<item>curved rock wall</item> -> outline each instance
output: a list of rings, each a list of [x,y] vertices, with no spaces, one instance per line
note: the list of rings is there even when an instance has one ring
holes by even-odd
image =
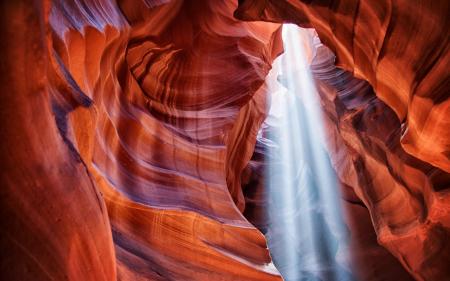
[[[365,81],[354,78],[352,74],[335,66],[333,53],[321,44],[314,32],[303,31],[305,45],[310,47],[311,69],[320,98],[327,135],[331,163],[337,173],[337,177],[341,185],[342,206],[345,211],[345,222],[349,232],[349,260],[341,260],[338,254],[334,258],[335,263],[350,268],[351,275],[357,280],[412,280],[411,276],[401,268],[400,262],[417,280],[445,280],[449,274],[447,265],[450,259],[447,254],[448,245],[450,213],[448,207],[450,202],[449,191],[450,174],[417,159],[406,153],[400,145],[401,126],[394,112],[387,105],[377,98],[371,86]],[[252,159],[243,175],[245,185],[243,189],[247,200],[245,216],[268,237],[272,253],[276,253],[282,245],[277,242],[277,238],[282,236],[276,221],[272,221],[265,215],[267,207],[274,202],[267,200],[264,178],[267,172],[266,165],[276,157],[272,148],[275,144],[270,141],[270,132],[277,129],[277,116],[270,116],[265,122]],[[274,261],[281,273],[289,271],[289,264],[283,264],[283,258],[274,254]],[[377,241],[387,248],[398,260],[380,246]],[[296,217],[291,217],[288,221],[297,221]],[[298,216],[300,212],[292,212],[291,215]]]
[[[58,127],[63,118],[56,118],[51,102],[52,95],[47,76],[47,69],[51,68],[45,19],[48,7],[37,1],[2,1],[0,5],[2,24],[0,30],[2,44],[0,60],[1,70],[1,89],[0,114],[1,130],[0,215],[1,280],[113,280],[116,270],[110,225],[105,204],[97,187],[80,156]]]
[[[257,133],[266,113],[267,84],[265,80],[274,58],[281,52],[280,24],[246,23],[233,19],[233,11],[240,18],[294,23],[315,27],[324,43],[337,54],[338,65],[353,73],[344,72],[333,67],[333,55],[319,47],[313,67],[327,118],[331,147],[331,158],[343,187],[350,214],[348,224],[355,234],[357,253],[367,250],[361,244],[368,242],[375,255],[360,255],[365,267],[375,258],[390,260],[389,255],[374,244],[375,235],[366,241],[361,237],[369,212],[379,241],[419,280],[444,280],[448,276],[449,246],[449,151],[448,50],[448,1],[256,1],[219,1],[120,0],[40,1],[25,0],[1,2],[1,94],[0,110],[1,134],[0,215],[1,280],[281,280],[279,273],[273,268],[264,237],[245,217],[263,231],[270,226],[260,211],[268,204],[262,199],[265,190],[251,187],[260,179],[245,168],[253,153]],[[409,279],[401,269],[389,267],[389,271],[403,280]],[[379,278],[379,273],[362,270],[361,278]],[[259,145],[251,166],[257,170],[258,154],[263,154]],[[353,78],[352,74],[370,82],[377,96],[368,84]],[[372,263],[380,271],[387,267],[381,263]]]
[[[384,103],[376,97],[372,89],[366,82],[353,78],[351,74],[334,66],[334,55],[325,47],[319,45],[311,68],[316,81],[324,110],[329,142],[329,150],[334,168],[343,187],[343,195],[348,217],[359,216],[356,210],[362,206],[366,207],[370,214],[377,236],[378,242],[389,250],[417,280],[445,280],[450,274],[447,264],[450,260],[448,254],[450,231],[449,188],[450,174],[413,157],[405,152],[400,144],[401,125],[394,112]],[[358,231],[358,223],[350,222],[350,229]],[[361,250],[352,251],[358,257]]]
[[[73,2],[69,1],[2,3],[2,19],[9,24],[2,25],[2,39],[8,42],[8,48],[2,52],[3,93],[1,107],[4,139],[2,145],[2,220],[2,251],[10,256],[2,260],[2,279],[41,280],[246,280],[282,280],[273,266],[262,234],[243,217],[244,201],[239,176],[251,156],[258,129],[265,116],[265,79],[273,59],[281,52],[279,24],[250,23],[240,22],[232,17],[237,3],[229,1],[119,1],[85,0]]]
[[[247,20],[260,20],[295,23],[303,27],[311,27],[315,28],[322,42],[337,55],[337,65],[353,73],[355,77],[361,78],[369,82],[380,99],[393,109],[402,124],[402,134],[401,143],[406,152],[445,171],[450,172],[449,150],[450,146],[450,120],[446,117],[450,115],[449,84],[450,46],[449,42],[450,18],[448,14],[450,2],[445,0],[432,1],[428,0],[384,0],[380,1],[336,0],[315,1],[297,0],[242,0],[235,14],[237,18]]]
[[[337,65],[370,82],[379,100],[366,83],[354,80],[349,73],[335,69],[333,56],[325,55],[319,50],[313,70],[326,113],[330,140],[330,151],[335,168],[345,188],[356,193],[352,200],[361,201],[368,209],[380,243],[392,252],[417,280],[445,280],[450,275],[447,265],[450,261],[448,253],[450,230],[450,219],[448,190],[450,186],[448,150],[449,144],[449,77],[445,66],[449,66],[448,39],[448,1],[268,1],[248,0],[241,1],[235,14],[239,19],[295,23],[304,27],[315,27],[320,38],[337,56]]]

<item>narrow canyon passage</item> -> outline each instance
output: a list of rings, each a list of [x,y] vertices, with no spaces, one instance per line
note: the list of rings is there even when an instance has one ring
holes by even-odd
[[[450,281],[450,0],[137,0],[22,0],[0,2],[0,57],[0,280],[151,281]]]

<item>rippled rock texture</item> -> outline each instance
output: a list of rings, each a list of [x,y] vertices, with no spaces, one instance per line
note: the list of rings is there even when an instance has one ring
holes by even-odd
[[[323,47],[318,48],[312,67],[325,112],[332,161],[349,201],[355,203],[352,207],[346,207],[351,217],[357,214],[351,211],[361,205],[368,209],[380,243],[392,252],[416,280],[445,280],[449,278],[450,199],[449,152],[450,143],[449,132],[449,68],[450,63],[448,33],[450,24],[448,15],[449,1],[267,1],[249,0],[241,1],[235,15],[243,20],[259,20],[294,23],[304,27],[314,27],[320,38],[336,55],[336,64],[352,73],[336,69],[333,55]],[[355,80],[352,75],[369,81],[373,88],[363,81]]]
[[[239,176],[252,154],[257,131],[265,116],[265,78],[275,57],[282,51],[279,24],[245,23],[232,18],[238,3],[231,1],[87,1],[2,1],[1,109],[2,139],[1,218],[2,280],[243,280],[282,280],[271,261],[263,235],[243,217],[244,201]]]
[[[1,1],[0,109],[1,135],[0,217],[1,280],[282,280],[272,264],[264,237],[256,228],[266,231],[271,226],[265,215],[264,186],[261,182],[265,151],[264,144],[258,143],[254,154],[257,133],[267,113],[268,82],[275,77],[266,77],[274,60],[282,51],[279,22],[289,22],[316,28],[321,40],[337,55],[337,64],[349,73],[335,67],[333,54],[323,46],[315,45],[312,67],[324,110],[332,164],[342,185],[354,253],[355,275],[363,280],[411,280],[397,262],[418,280],[446,280],[450,275],[449,158],[449,86],[448,1],[296,1],[274,0],[215,1],[123,0],[37,1]],[[274,21],[279,23],[243,22],[233,17],[233,13],[238,19]]]
[[[353,78],[351,74],[334,66],[334,56],[326,47],[318,45],[312,65],[312,69],[321,99],[327,129],[331,159],[343,189],[344,207],[349,218],[349,228],[358,233],[362,228],[363,206],[369,211],[377,236],[378,242],[389,250],[417,280],[444,280],[450,276],[450,272],[447,265],[450,261],[449,251],[450,223],[450,199],[449,192],[450,174],[416,158],[405,152],[400,144],[401,132],[401,125],[393,110],[376,97],[372,89],[366,82]],[[362,268],[372,263],[380,263],[386,260],[374,257],[371,261],[364,257],[367,253],[362,245],[359,250],[354,250],[356,266],[360,260]],[[371,233],[369,229],[362,233]],[[389,276],[400,276],[396,273]]]
[[[394,111],[402,124],[402,132],[401,143],[406,152],[445,171],[450,172],[449,152],[450,148],[450,113],[449,88],[450,75],[448,70],[450,63],[449,41],[450,19],[448,15],[450,8],[450,2],[445,0],[432,1],[428,0],[384,0],[380,1],[336,0],[313,1],[309,0],[242,0],[235,14],[239,19],[295,23],[303,27],[311,27],[315,28],[322,42],[336,54],[338,66],[352,72],[354,76],[369,81],[378,97]]]

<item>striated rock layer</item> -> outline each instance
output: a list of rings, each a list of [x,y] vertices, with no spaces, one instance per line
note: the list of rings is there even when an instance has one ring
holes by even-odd
[[[329,150],[332,162],[343,188],[344,207],[350,219],[349,228],[357,233],[363,224],[360,220],[361,206],[366,207],[370,214],[379,243],[389,250],[417,280],[445,280],[450,274],[447,264],[450,262],[448,237],[450,237],[450,174],[443,171],[406,153],[400,143],[401,125],[393,110],[376,97],[371,87],[365,82],[353,78],[350,73],[337,68],[333,65],[334,57],[328,49],[319,45],[311,68],[317,84],[325,117],[329,143]],[[371,263],[365,256],[365,246],[352,250],[355,260],[354,264],[364,266],[364,261]],[[389,276],[399,276],[397,273]],[[371,280],[367,277],[361,280]]]
[[[365,280],[396,276],[404,280],[410,279],[386,251],[375,244],[375,238],[391,252],[417,280],[444,280],[448,277],[449,245],[449,167],[448,35],[448,2],[444,1],[256,1],[210,0],[110,0],[49,1],[1,1],[0,55],[1,87],[0,115],[1,129],[0,217],[1,280],[282,280],[272,264],[264,237],[247,219],[264,231],[271,227],[262,214],[268,203],[263,200],[264,186],[247,165],[253,153],[258,130],[266,115],[267,76],[274,58],[282,52],[279,23],[243,22],[233,17],[233,11],[238,18],[294,23],[315,28],[323,41],[337,55],[338,65],[353,73],[344,72],[333,65],[334,56],[322,47],[318,47],[312,66],[326,114],[331,159],[343,187],[348,211],[348,224],[354,238],[355,264],[361,268],[357,275]],[[260,143],[249,167],[263,165]],[[365,82],[353,79],[352,75],[368,80],[376,92]],[[373,223],[377,237],[371,232],[368,213]],[[379,275],[386,267],[391,274]]]
[[[322,42],[336,54],[338,66],[352,72],[354,76],[368,81],[380,99],[393,109],[402,124],[402,132],[401,143],[406,152],[445,171],[450,172],[449,152],[450,148],[450,122],[448,117],[450,113],[449,87],[450,46],[449,42],[450,18],[448,14],[450,2],[445,0],[432,1],[428,0],[391,0],[373,1],[339,0],[309,1],[303,0],[239,0],[239,7],[235,13],[237,18],[247,20],[260,20],[295,23],[303,27],[311,27],[315,28]]]
[[[266,111],[264,81],[273,60],[281,51],[280,24],[238,22],[232,15],[238,4],[232,1],[85,1],[5,1],[1,3],[2,19],[1,37],[3,42],[1,58],[2,87],[1,114],[2,131],[1,216],[2,280],[282,280],[271,261],[263,235],[245,219],[242,213],[245,204],[239,176],[252,154],[256,135]]]
[[[312,46],[312,55],[311,70],[316,82],[324,113],[330,156],[343,190],[343,206],[347,214],[347,225],[351,233],[351,249],[353,272],[358,280],[400,279],[409,280],[408,276],[397,268],[389,255],[374,244],[370,237],[371,227],[367,222],[368,210],[379,242],[390,251],[417,280],[446,280],[450,274],[448,266],[450,262],[449,250],[450,224],[450,174],[408,154],[401,145],[402,126],[394,111],[376,96],[372,88],[367,82],[356,79],[348,72],[335,67],[335,57],[329,49],[314,41],[314,35],[304,36],[305,45]],[[250,182],[249,202],[255,202],[252,212],[248,212],[250,220],[263,229],[277,231],[267,224],[267,218],[261,219],[261,213],[257,210],[270,203],[261,201],[262,197],[257,195],[265,188],[258,188]],[[247,170],[260,171],[259,165],[252,163]],[[377,271],[383,267],[383,273]],[[258,149],[255,156],[259,159],[258,153]],[[388,266],[385,262],[390,261]]]

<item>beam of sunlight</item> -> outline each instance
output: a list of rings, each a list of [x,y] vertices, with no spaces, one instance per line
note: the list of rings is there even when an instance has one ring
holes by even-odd
[[[294,25],[283,25],[283,36],[285,52],[279,59],[274,67],[278,72],[278,79],[284,87],[272,95],[272,104],[269,115],[276,118],[274,128],[268,138],[274,142],[268,166],[267,177],[270,228],[267,234],[268,242],[274,262],[286,281],[309,280],[322,280],[326,281],[341,280],[354,280],[345,262],[348,260],[347,241],[348,232],[343,221],[342,212],[340,208],[340,196],[337,181],[326,151],[324,128],[318,96],[306,57],[302,32],[307,32]]]

